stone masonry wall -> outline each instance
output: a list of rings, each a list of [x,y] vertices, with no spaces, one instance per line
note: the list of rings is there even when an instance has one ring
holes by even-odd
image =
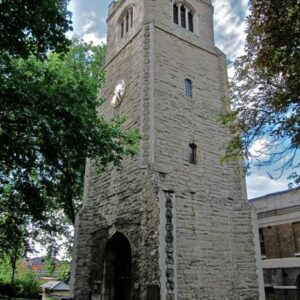
[[[130,243],[132,252],[132,278],[131,299],[146,299],[146,292],[158,289],[160,284],[158,235],[159,235],[159,210],[157,196],[157,187],[155,183],[155,176],[151,169],[144,167],[148,164],[149,130],[149,120],[150,95],[149,91],[150,79],[150,27],[140,27],[130,35],[119,52],[115,52],[112,58],[106,62],[106,83],[102,90],[102,95],[108,99],[101,108],[100,113],[108,119],[119,117],[126,117],[125,128],[138,127],[144,135],[140,145],[141,152],[134,158],[125,158],[120,171],[110,165],[103,174],[97,174],[92,162],[88,167],[84,207],[78,216],[79,220],[76,233],[76,253],[74,257],[73,286],[74,298],[79,300],[90,299],[100,299],[103,282],[103,263],[105,246],[110,238],[118,231],[126,236]],[[126,90],[123,102],[120,106],[114,109],[110,106],[110,99],[116,84],[120,79],[124,79],[126,83]]]
[[[219,52],[209,52],[157,27],[155,31],[155,146],[154,169],[165,174],[165,182],[162,189],[175,191],[177,199],[178,299],[258,299],[258,291],[255,264],[254,247],[249,206],[245,201],[243,186],[239,176],[235,174],[234,166],[221,166],[220,159],[225,143],[228,139],[228,133],[217,124],[217,118],[222,106],[221,99],[224,94],[221,88],[223,80],[220,76]],[[188,163],[188,146],[191,142],[197,144],[197,165]],[[193,99],[184,96],[184,81],[187,78],[191,79],[193,87]]]

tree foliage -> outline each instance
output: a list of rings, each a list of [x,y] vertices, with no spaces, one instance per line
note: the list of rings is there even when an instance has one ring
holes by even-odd
[[[16,58],[0,62],[0,175],[0,254],[7,251],[10,245],[12,252],[16,243],[12,242],[18,235],[23,244],[36,237],[42,229],[54,233],[63,229],[66,223],[61,221],[59,212],[63,210],[69,221],[74,224],[76,212],[81,202],[85,161],[86,157],[94,159],[102,168],[110,163],[120,165],[123,155],[135,154],[138,138],[137,130],[127,131],[123,129],[121,120],[114,120],[109,123],[97,114],[97,107],[103,102],[97,96],[104,79],[104,73],[101,67],[104,60],[105,48],[74,41],[68,53],[62,56],[54,52],[49,53],[47,60],[41,61],[34,56],[24,59]]]
[[[37,279],[35,274],[30,270],[24,264],[22,260],[18,260],[16,263],[16,267],[15,271],[12,269],[10,257],[6,255],[0,259],[0,286],[1,292],[0,290],[1,295],[14,296],[30,298],[35,296],[35,299],[39,295],[40,291],[40,285]],[[13,272],[15,272],[15,279],[12,285],[11,282]]]
[[[70,280],[71,274],[71,263],[64,263],[60,265],[59,271],[58,280],[62,281],[68,284]]]
[[[65,51],[70,42],[65,35],[68,30],[72,30],[71,23],[71,13],[67,10],[68,0],[2,0],[0,3],[0,51],[1,55],[7,54],[16,56],[27,57],[31,54],[42,56],[49,50],[56,50],[56,52]]]
[[[260,166],[274,164],[279,172],[276,176],[281,176],[286,169],[290,169],[293,177],[299,184],[299,176],[294,172],[299,166],[299,158],[298,160],[300,141],[300,16],[300,9],[299,0],[288,0],[284,2],[268,0],[251,0],[250,5],[250,14],[247,20],[247,36],[245,50],[246,54],[236,60],[235,65],[236,72],[232,84],[232,95],[233,111],[223,113],[220,120],[236,134],[229,144],[224,159],[231,159],[243,155],[246,159],[246,164],[253,163]],[[253,145],[258,146],[254,151]]]

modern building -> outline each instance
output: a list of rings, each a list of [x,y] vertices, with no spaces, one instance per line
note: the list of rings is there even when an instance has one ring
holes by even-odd
[[[106,67],[106,83],[101,92],[108,100],[101,108],[101,114],[107,119],[126,116],[125,128],[138,128],[143,136],[137,156],[125,159],[121,170],[110,167],[103,173],[98,175],[92,161],[87,161],[83,207],[77,217],[71,286],[74,299],[134,300],[199,299],[224,300],[258,299],[258,280],[256,272],[255,251],[251,217],[251,206],[245,200],[245,185],[234,164],[222,165],[220,159],[229,138],[229,132],[218,124],[217,119],[224,106],[223,98],[227,96],[227,78],[225,55],[214,45],[213,22],[213,8],[210,0],[122,0],[113,2],[109,7]]]
[[[265,296],[267,300],[293,300],[300,299],[300,189],[284,191],[272,194],[250,200],[254,211],[254,223],[256,234],[256,243],[260,270],[263,274],[261,281],[265,290]]]

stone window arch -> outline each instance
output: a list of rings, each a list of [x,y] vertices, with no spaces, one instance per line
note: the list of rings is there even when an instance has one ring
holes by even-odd
[[[133,5],[131,5],[124,10],[119,19],[118,24],[118,28],[119,36],[121,39],[128,34],[131,30],[134,24],[134,12]]]
[[[192,32],[194,32],[195,12],[195,10],[189,5],[184,2],[177,1],[173,1],[173,23],[174,23]]]

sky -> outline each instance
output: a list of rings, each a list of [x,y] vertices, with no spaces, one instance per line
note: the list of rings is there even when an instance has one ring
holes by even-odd
[[[227,58],[229,62],[233,62],[236,58],[244,53],[245,29],[246,28],[245,19],[248,13],[248,0],[213,0],[214,10],[214,20],[215,38],[216,46],[220,48],[223,52],[227,54]],[[71,0],[69,7],[73,14],[73,25],[74,29],[73,33],[81,37],[87,42],[91,41],[96,44],[106,43],[106,18],[109,4],[111,3],[111,0]],[[288,183],[287,174],[283,174],[279,179],[275,180],[271,179],[266,173],[272,172],[275,167],[261,168],[252,167],[250,175],[246,177],[248,199],[258,197],[267,194],[288,189]],[[232,65],[228,65],[229,76],[232,76],[234,71]],[[257,143],[254,147],[261,147]]]

